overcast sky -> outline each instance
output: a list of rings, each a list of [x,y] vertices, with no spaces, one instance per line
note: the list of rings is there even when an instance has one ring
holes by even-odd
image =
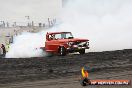
[[[38,21],[43,21],[43,19],[45,19],[49,17],[52,18],[56,17],[56,16],[59,12],[60,9],[62,5],[61,0],[0,0],[0,20],[15,21],[26,20],[25,16],[30,16],[31,19]]]

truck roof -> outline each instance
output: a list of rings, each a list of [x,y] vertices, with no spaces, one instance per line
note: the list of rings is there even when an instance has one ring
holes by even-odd
[[[67,33],[72,33],[70,32],[47,32],[47,34],[56,34]]]

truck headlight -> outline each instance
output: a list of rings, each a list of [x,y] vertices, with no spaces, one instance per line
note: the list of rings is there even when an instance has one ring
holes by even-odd
[[[77,45],[81,46],[89,46],[89,42],[82,42]]]
[[[86,42],[86,46],[89,46],[89,42]]]
[[[70,46],[71,46],[75,43],[73,42],[68,42],[67,44]]]

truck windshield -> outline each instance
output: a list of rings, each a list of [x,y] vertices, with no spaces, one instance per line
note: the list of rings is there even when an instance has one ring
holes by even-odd
[[[55,34],[55,39],[69,39],[73,38],[73,37],[72,33],[62,33],[60,34]]]

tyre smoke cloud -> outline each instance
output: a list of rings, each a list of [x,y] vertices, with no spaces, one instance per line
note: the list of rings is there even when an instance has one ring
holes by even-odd
[[[10,47],[9,51],[6,55],[6,58],[18,58],[33,57],[40,57],[45,55],[47,54],[43,52],[40,48],[40,46],[42,46],[44,41],[43,39],[43,35],[40,33],[31,33],[25,32],[23,33],[22,34],[22,35],[15,36],[14,39],[14,43],[10,45]]]
[[[10,46],[9,50],[6,55],[6,58],[24,58],[39,57],[43,57],[48,55],[46,52],[41,49],[41,47],[44,47],[45,45],[46,37],[46,33],[49,32],[53,32],[53,29],[46,29],[48,30],[43,30],[37,33],[34,33],[24,32],[20,35],[16,36],[14,36],[14,41]],[[55,30],[54,31],[55,33]]]
[[[61,24],[58,28],[58,30],[72,31],[71,32],[77,37],[82,38],[88,38],[90,41],[90,51],[101,51],[112,50],[125,49],[132,48],[131,43],[132,45],[132,34],[131,36],[132,30],[132,1],[130,0],[69,0],[69,1],[62,10],[62,13],[60,14]]]

